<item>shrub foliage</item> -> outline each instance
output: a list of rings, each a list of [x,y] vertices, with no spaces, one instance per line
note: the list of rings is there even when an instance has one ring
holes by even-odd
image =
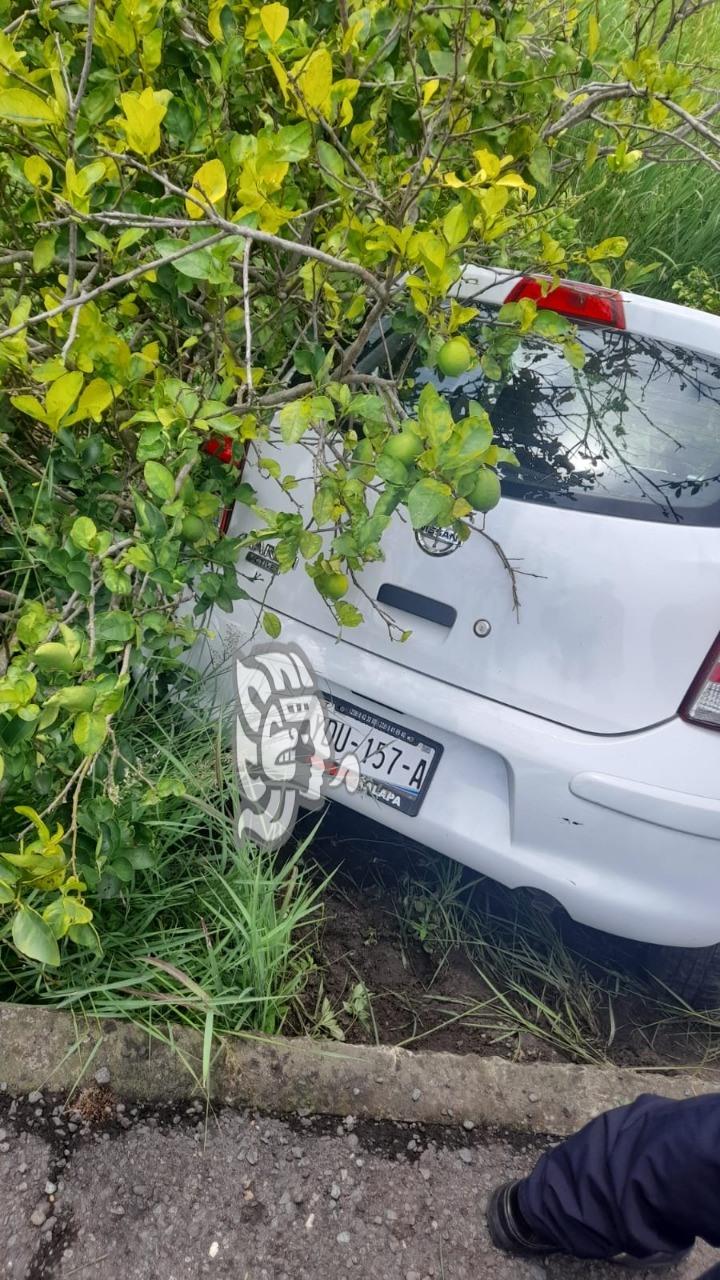
[[[141,829],[145,812],[163,798],[122,737],[134,696],[176,669],[193,634],[193,615],[177,603],[193,597],[196,619],[214,605],[228,611],[243,593],[233,570],[239,543],[220,534],[219,515],[231,502],[253,504],[254,493],[233,465],[249,449],[278,484],[277,510],[255,510],[256,530],[275,544],[282,569],[302,561],[342,629],[361,624],[361,568],[381,555],[381,538],[395,507],[403,503],[413,524],[454,524],[461,537],[470,536],[478,474],[504,460],[479,405],[456,423],[442,397],[428,389],[415,419],[403,421],[397,374],[381,379],[359,374],[355,363],[371,332],[391,318],[430,363],[477,359],[488,379],[500,378],[520,333],[534,329],[561,343],[571,364],[583,358],[568,324],[528,300],[505,307],[473,351],[463,335],[476,310],[449,297],[466,260],[554,276],[571,271],[602,283],[640,278],[620,236],[578,244],[570,190],[580,168],[622,183],[648,145],[696,160],[716,148],[709,76],[674,60],[679,32],[705,4],[638,0],[630,43],[620,55],[596,5],[556,1],[527,8],[501,0],[418,5],[414,0],[309,0],[255,5],[251,0],[42,0],[30,5],[0,2],[0,310],[2,545],[0,688],[2,847],[0,854],[0,937],[37,964],[57,965],[65,945],[99,947],[92,921],[92,895],[119,893],[150,860]],[[272,447],[276,439],[303,443],[316,482],[311,523],[292,506],[295,477],[284,474]],[[278,618],[265,614],[266,631],[277,635]]]

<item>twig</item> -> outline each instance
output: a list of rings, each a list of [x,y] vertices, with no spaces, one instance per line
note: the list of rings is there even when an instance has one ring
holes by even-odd
[[[569,109],[556,121],[544,128],[542,135],[546,139],[556,135],[588,118],[600,104],[632,97],[645,97],[645,91],[638,89],[628,82],[623,83],[599,85],[582,85],[571,95],[573,99],[583,95],[583,101]]]
[[[74,146],[74,135],[79,111],[86,89],[91,69],[95,22],[96,0],[89,0],[87,14],[87,29],[83,64],[75,95],[71,98],[68,116],[68,133],[73,139]]]
[[[226,233],[220,232],[196,243],[183,246],[175,252],[165,255],[117,276],[86,292],[67,299],[54,307],[29,317],[25,321],[0,331],[0,339],[5,339],[44,321],[51,319],[75,307],[81,306],[129,281],[181,258],[192,252],[208,247],[227,238]]]
[[[94,662],[96,643],[95,612],[95,601],[97,586],[95,579],[93,562],[90,563],[90,591],[88,601],[88,665],[92,666]]]
[[[73,796],[71,812],[71,823],[68,834],[72,835],[71,852],[71,862],[73,874],[77,876],[77,865],[76,858],[78,823],[78,812],[80,796],[84,780],[95,759],[95,754],[85,758],[80,767],[78,781]]]
[[[700,118],[693,115],[669,97],[662,95],[657,95],[659,101],[679,117],[696,132],[700,134],[708,140],[715,146],[720,148],[720,135],[714,131]]]
[[[74,772],[62,790],[45,809],[38,815],[43,819],[50,815],[61,805],[70,791],[75,785],[86,762],[84,760]],[[30,824],[21,831],[20,836],[24,835],[32,829]]]
[[[252,398],[253,392],[252,357],[252,336],[249,283],[249,266],[252,243],[248,238],[244,247],[242,278],[246,347],[246,371],[247,393],[248,398]]]

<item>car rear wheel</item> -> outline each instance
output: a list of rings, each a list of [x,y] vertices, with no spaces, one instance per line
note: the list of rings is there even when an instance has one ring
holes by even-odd
[[[649,946],[646,962],[649,972],[674,994],[697,1010],[720,1009],[720,944],[711,947],[691,949]]]

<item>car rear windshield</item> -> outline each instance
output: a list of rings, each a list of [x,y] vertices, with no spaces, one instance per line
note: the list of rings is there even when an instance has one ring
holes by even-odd
[[[720,362],[681,347],[613,330],[587,327],[577,333],[586,355],[583,369],[572,369],[559,347],[535,336],[524,340],[513,358],[511,376],[501,384],[486,379],[477,368],[457,378],[447,378],[411,359],[405,373],[415,381],[409,400],[414,401],[425,383],[431,380],[450,401],[456,419],[463,415],[469,400],[480,401],[491,416],[496,442],[515,451],[520,467],[503,467],[503,493],[516,499],[642,519],[701,525],[720,525]]]

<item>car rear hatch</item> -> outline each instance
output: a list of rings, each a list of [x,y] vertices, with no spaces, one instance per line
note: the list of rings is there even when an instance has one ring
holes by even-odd
[[[362,627],[343,631],[343,641],[454,686],[568,726],[602,735],[635,731],[673,717],[718,632],[720,588],[720,361],[655,336],[608,327],[582,326],[578,334],[587,354],[583,370],[573,370],[557,347],[533,336],[517,351],[511,378],[502,387],[489,382],[477,371],[449,379],[421,367],[411,368],[416,394],[429,379],[450,399],[456,419],[468,400],[480,400],[490,411],[497,442],[515,450],[521,467],[503,470],[503,499],[463,544],[443,528],[414,532],[405,514],[397,512],[383,542],[385,560],[367,567],[348,597],[366,616]],[[300,563],[289,573],[278,575],[271,546],[251,548],[239,566],[241,584],[263,606],[334,636],[338,625]],[[257,489],[259,506],[300,508],[310,517],[313,488],[307,451],[301,446],[277,446],[282,473],[303,477],[289,500],[272,478],[249,465],[244,476]],[[650,334],[660,329],[685,309],[645,303]],[[232,532],[251,527],[252,517],[246,508],[237,508]],[[393,637],[406,628],[413,633],[403,644]],[[712,321],[710,333],[720,339],[720,322]]]

